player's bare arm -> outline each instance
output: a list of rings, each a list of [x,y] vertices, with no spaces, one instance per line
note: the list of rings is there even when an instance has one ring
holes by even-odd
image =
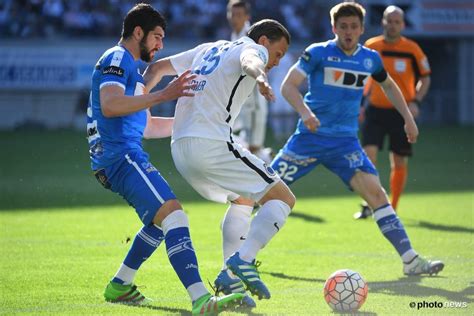
[[[258,85],[259,91],[268,101],[274,101],[275,97],[272,89],[268,81],[268,78],[265,71],[265,65],[263,61],[256,55],[252,53],[248,53],[242,57],[241,62],[242,68],[245,73],[256,80]]]
[[[153,93],[135,96],[128,96],[124,94],[124,89],[115,85],[111,85],[101,88],[100,93],[100,101],[103,115],[107,117],[114,117],[127,115],[145,109],[149,108],[154,105],[175,99],[182,96],[193,96],[194,94],[188,91],[191,87],[190,81],[196,77],[188,70],[179,77],[171,82],[168,86],[161,90]]]
[[[413,117],[413,116],[409,110],[406,102],[401,91],[398,86],[389,75],[387,78],[380,84],[384,92],[387,96],[390,101],[401,115],[404,119],[405,123],[405,131],[407,135],[408,141],[415,144],[418,136],[418,129]]]
[[[168,75],[173,76],[177,74],[170,61],[169,58],[163,58],[149,65],[146,69],[143,75],[145,83],[146,91],[150,91],[160,82],[163,77]]]
[[[147,121],[143,136],[147,139],[162,138],[170,137],[172,133],[172,130],[174,119],[173,117],[158,117],[152,116],[149,110],[147,110]]]
[[[281,92],[284,97],[295,110],[297,111],[306,127],[312,132],[316,132],[317,128],[320,126],[320,122],[313,112],[311,110],[305,103],[302,95],[299,90],[299,87],[307,77],[299,71],[294,65],[290,70],[285,78],[282,83],[281,88]]]
[[[408,103],[409,109],[412,114],[415,118],[417,118],[419,114],[419,104],[421,103],[428,92],[431,83],[431,79],[430,76],[425,76],[420,78],[417,84],[416,89],[417,90],[416,95],[414,100]]]

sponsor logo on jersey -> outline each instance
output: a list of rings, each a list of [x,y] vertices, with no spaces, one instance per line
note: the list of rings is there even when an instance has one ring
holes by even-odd
[[[305,167],[311,164],[317,160],[317,158],[309,157],[304,157],[296,154],[292,152],[287,152],[289,153],[283,153],[280,159],[290,162],[299,166],[303,166]]]
[[[310,52],[304,51],[300,57],[303,60],[307,62],[309,62],[311,58],[311,55],[308,53]]]
[[[328,61],[335,62],[341,62],[341,59],[338,57],[332,56],[328,56]]]
[[[371,70],[373,66],[373,60],[371,58],[367,58],[365,59],[364,59],[363,63],[364,67],[368,70]]]
[[[358,90],[359,89],[363,89],[367,79],[370,75],[370,73],[354,71],[350,70],[331,67],[325,67],[324,70],[324,84],[332,86],[347,88]]]
[[[264,162],[264,167],[268,175],[273,177],[274,175],[275,177],[276,173],[273,168],[269,166],[265,163]]]
[[[102,74],[109,74],[116,75],[122,77],[124,76],[124,69],[116,66],[108,66],[103,69]]]

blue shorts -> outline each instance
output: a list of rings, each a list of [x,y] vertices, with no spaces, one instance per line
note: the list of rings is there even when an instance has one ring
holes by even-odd
[[[357,137],[331,137],[315,134],[301,133],[292,135],[283,148],[274,159],[271,165],[274,170],[278,172],[282,180],[289,185],[308,173],[320,164],[321,164],[340,177],[345,184],[352,190],[350,186],[350,181],[356,172],[360,171],[376,175],[378,175],[376,168],[371,162],[362,148]]]
[[[160,207],[168,200],[176,199],[175,195],[166,181],[155,167],[148,160],[148,154],[142,151],[134,151],[123,155],[122,159],[107,167],[96,171],[95,175],[99,182],[105,187],[122,196],[136,211],[140,219],[144,225],[150,225]]]

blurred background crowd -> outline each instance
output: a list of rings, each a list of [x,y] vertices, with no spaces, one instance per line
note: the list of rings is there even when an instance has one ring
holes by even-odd
[[[227,0],[0,0],[0,107],[0,130],[8,130],[28,126],[55,128],[75,127],[83,129],[91,75],[95,62],[106,49],[116,44],[120,37],[123,17],[138,2],[147,2],[164,14],[168,23],[164,48],[156,55],[160,58],[186,50],[202,42],[230,38],[231,30],[226,14]],[[406,13],[404,35],[415,40],[427,55],[432,69],[432,81],[430,91],[425,99],[419,121],[423,124],[474,124],[474,115],[472,83],[474,74],[474,0],[358,0],[367,10],[364,34],[361,41],[380,34],[382,13],[387,6],[393,4],[400,6]],[[329,9],[342,0],[248,0],[251,6],[251,22],[266,18],[277,19],[288,28],[292,36],[292,42],[287,56],[269,74],[272,86],[277,91],[289,68],[308,45],[333,38],[329,16]],[[285,138],[293,129],[297,115],[281,96],[277,96],[277,100],[269,106],[269,124],[276,138]],[[153,109],[167,115],[173,115],[174,102]],[[53,116],[49,113],[62,113]]]
[[[73,1],[59,0],[0,0],[0,37],[21,38],[30,38],[87,37],[101,37],[120,36],[122,18],[135,3],[127,0],[77,0]],[[177,0],[173,1],[143,1],[151,4],[166,16],[173,37],[210,39],[223,38],[228,38],[230,29],[225,16],[227,1],[219,0]],[[328,8],[329,4],[320,1],[316,3],[310,0],[269,0],[263,1],[251,0],[252,16],[254,21],[270,17],[283,22],[289,29],[295,39],[302,39],[323,38],[330,34]],[[306,10],[310,4],[313,10]]]

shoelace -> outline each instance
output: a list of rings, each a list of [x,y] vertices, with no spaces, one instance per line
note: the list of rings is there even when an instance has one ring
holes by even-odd
[[[213,285],[209,279],[207,280],[209,285],[214,292],[214,296],[218,296],[220,291],[223,289],[217,288],[219,287]]]

